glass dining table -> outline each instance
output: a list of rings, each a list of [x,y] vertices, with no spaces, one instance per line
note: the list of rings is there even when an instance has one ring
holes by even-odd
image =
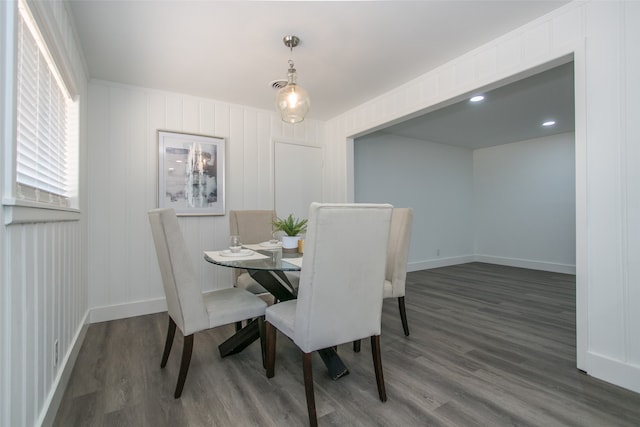
[[[259,245],[246,245],[242,249],[242,254],[232,254],[228,250],[218,251],[205,251],[204,257],[207,262],[220,266],[247,270],[251,277],[273,295],[277,301],[286,301],[297,298],[297,290],[284,272],[291,272],[300,271],[302,264],[302,255],[296,252],[292,253],[283,252],[282,248],[264,248]],[[232,336],[218,346],[222,358],[241,351],[260,337],[259,322],[255,319],[249,322]],[[335,380],[350,373],[338,355],[335,348],[328,348],[318,351],[331,376]]]

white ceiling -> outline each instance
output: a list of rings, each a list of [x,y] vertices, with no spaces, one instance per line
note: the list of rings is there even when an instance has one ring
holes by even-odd
[[[201,1],[123,1],[69,0],[91,78],[183,93],[263,109],[273,109],[275,92],[268,83],[286,77],[287,61],[292,56],[298,71],[298,83],[310,92],[312,104],[309,118],[327,120],[418,76],[564,4],[569,1],[516,0],[508,1],[367,1],[345,2],[287,1],[283,2]],[[301,43],[291,54],[281,41],[286,34],[294,34],[301,38]],[[416,131],[405,126],[403,132]]]
[[[435,111],[386,128],[380,132],[403,136],[409,138],[476,149],[537,138],[573,131],[575,126],[574,78],[573,63],[570,62],[487,92],[476,92],[485,96],[483,102],[473,103],[467,99]],[[557,122],[553,127],[545,127],[541,124],[548,120]]]

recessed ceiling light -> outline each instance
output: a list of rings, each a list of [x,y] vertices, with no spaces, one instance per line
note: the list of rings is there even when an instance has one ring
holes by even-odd
[[[557,123],[553,120],[549,120],[544,122],[543,121],[542,126],[549,127],[554,125]]]
[[[477,95],[470,98],[470,102],[476,103],[479,102],[483,101],[485,97],[482,95]]]

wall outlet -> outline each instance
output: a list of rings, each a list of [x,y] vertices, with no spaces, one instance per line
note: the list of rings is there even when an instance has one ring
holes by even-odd
[[[57,367],[59,359],[59,342],[57,339],[54,341],[54,345],[53,364],[54,368]]]

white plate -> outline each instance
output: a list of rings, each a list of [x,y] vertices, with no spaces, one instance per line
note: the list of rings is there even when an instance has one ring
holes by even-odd
[[[232,252],[228,249],[226,250],[221,251],[218,253],[222,256],[229,257],[237,257],[248,256],[254,253],[252,252],[254,251],[247,249],[242,249],[238,252]]]
[[[281,247],[282,243],[280,242],[272,243],[268,241],[267,241],[259,244],[259,246],[267,248],[276,248]]]

